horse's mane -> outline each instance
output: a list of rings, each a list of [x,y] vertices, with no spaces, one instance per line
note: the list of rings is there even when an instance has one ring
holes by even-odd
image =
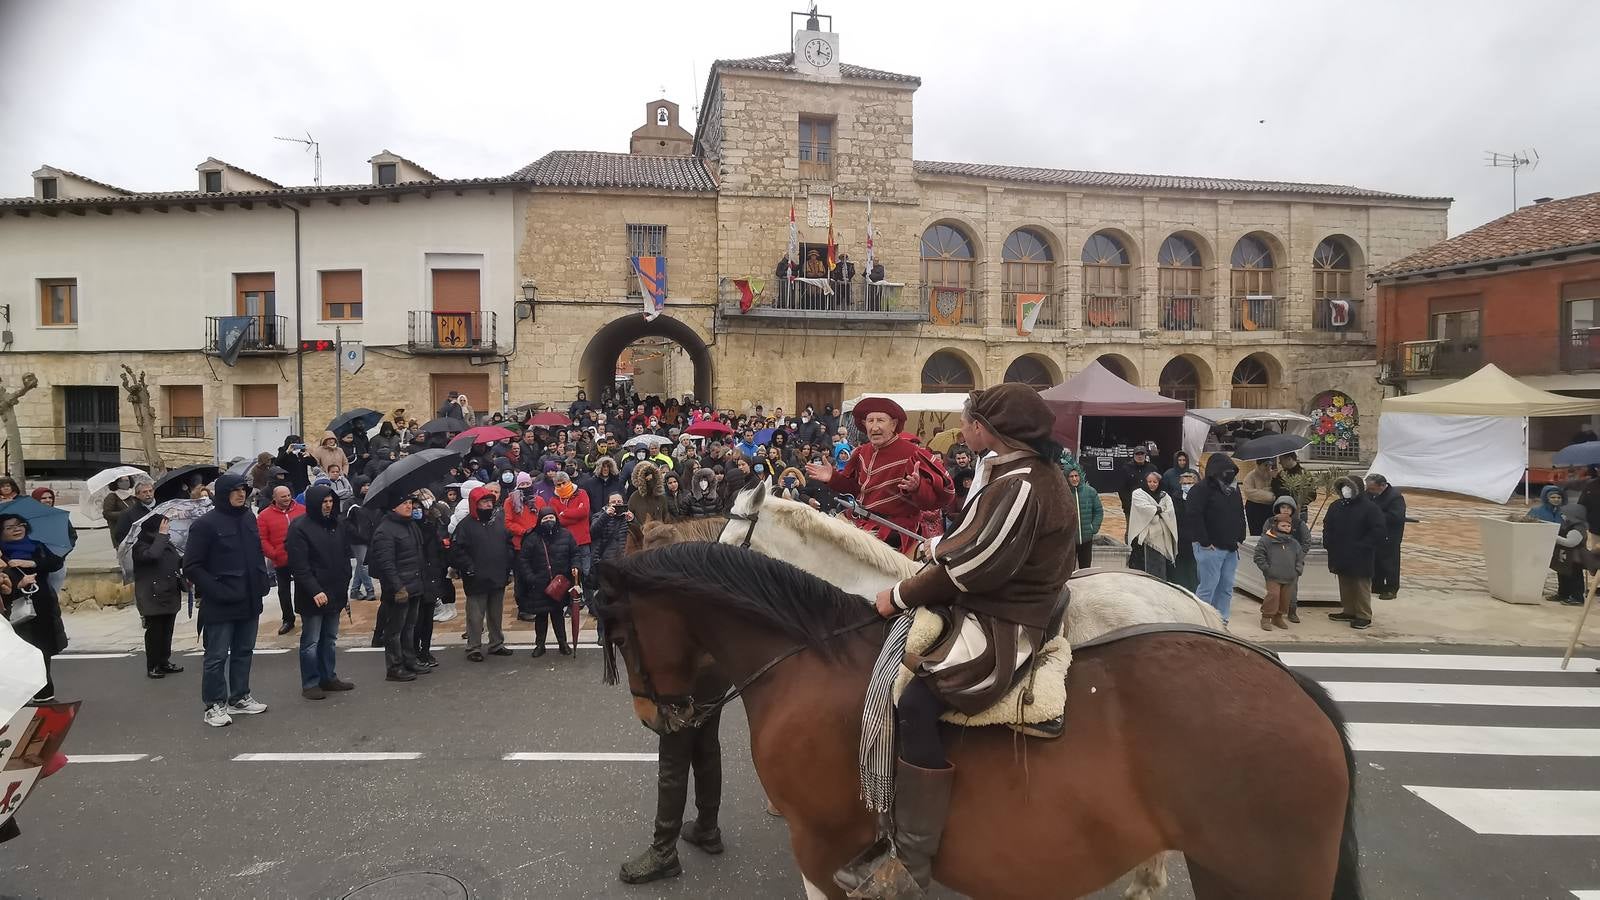
[[[763,511],[782,519],[803,536],[826,543],[888,576],[903,578],[914,575],[920,566],[872,535],[843,519],[823,514],[806,504],[774,496],[767,496],[762,502]]]
[[[620,614],[619,602],[634,591],[667,594],[689,603],[708,605],[770,625],[791,639],[831,657],[839,645],[830,641],[836,631],[863,622],[875,614],[857,598],[794,566],[756,552],[716,542],[690,542],[657,547],[605,563],[600,570],[601,587],[600,614]]]
[[[712,516],[682,520],[670,523],[657,521],[647,522],[643,530],[643,544],[645,549],[687,542],[713,542],[718,540],[728,520],[725,516]]]

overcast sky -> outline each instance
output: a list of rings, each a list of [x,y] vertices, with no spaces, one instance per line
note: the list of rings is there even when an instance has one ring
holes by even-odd
[[[1157,173],[1332,182],[1456,199],[1449,225],[1454,234],[1511,210],[1511,174],[1484,166],[1484,151],[1537,148],[1543,164],[1521,174],[1519,200],[1600,191],[1600,78],[1595,67],[1600,2],[1437,0],[1310,2],[1071,2],[858,0],[831,8],[846,62],[919,75],[915,143],[917,158]],[[368,181],[367,157],[386,147],[448,177],[502,175],[553,149],[627,150],[628,136],[660,89],[682,105],[689,129],[712,59],[768,54],[788,47],[790,0],[697,0],[691,3],[304,2],[0,0],[0,196],[31,194],[30,172],[44,162],[134,190],[194,189],[194,165],[211,155],[285,184],[311,183],[310,155],[272,137],[310,133],[321,142],[325,184]]]

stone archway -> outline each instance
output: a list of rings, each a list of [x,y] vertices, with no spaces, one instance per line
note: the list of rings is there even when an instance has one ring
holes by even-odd
[[[634,313],[615,320],[599,329],[589,341],[582,354],[579,365],[579,378],[590,397],[596,397],[615,381],[617,360],[624,350],[641,338],[658,337],[668,339],[681,347],[688,353],[694,369],[694,393],[697,400],[713,402],[714,371],[709,347],[696,331],[682,320],[664,314],[649,322],[643,315]]]

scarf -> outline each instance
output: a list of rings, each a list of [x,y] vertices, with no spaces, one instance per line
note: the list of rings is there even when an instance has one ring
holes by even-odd
[[[1132,493],[1132,509],[1128,518],[1128,537],[1130,544],[1137,540],[1148,550],[1156,550],[1170,562],[1176,558],[1177,537],[1174,520],[1174,509],[1169,496],[1163,494],[1159,500],[1147,490],[1139,489]]]
[[[553,488],[556,496],[563,500],[568,500],[573,496],[577,488],[575,483],[570,481],[564,484],[557,485]]]
[[[861,796],[869,810],[887,814],[893,807],[896,763],[895,715],[893,689],[902,662],[915,613],[908,612],[895,617],[873,667],[864,706],[861,737],[858,753],[858,765]]]
[[[31,560],[39,544],[26,536],[22,540],[0,543],[0,550],[4,555],[6,559]]]

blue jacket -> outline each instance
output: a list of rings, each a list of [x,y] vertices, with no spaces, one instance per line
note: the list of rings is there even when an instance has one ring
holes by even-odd
[[[267,562],[263,553],[255,519],[247,507],[233,508],[228,503],[229,493],[246,482],[242,476],[224,474],[216,483],[216,506],[191,526],[183,559],[184,576],[194,585],[200,601],[200,625],[258,618],[263,610],[262,598],[267,588]]]
[[[1539,502],[1528,509],[1528,517],[1538,520],[1557,524],[1561,524],[1562,520],[1561,508],[1565,505],[1565,493],[1559,486],[1552,485],[1544,487],[1541,491]],[[1549,501],[1553,494],[1560,498],[1553,506]]]

